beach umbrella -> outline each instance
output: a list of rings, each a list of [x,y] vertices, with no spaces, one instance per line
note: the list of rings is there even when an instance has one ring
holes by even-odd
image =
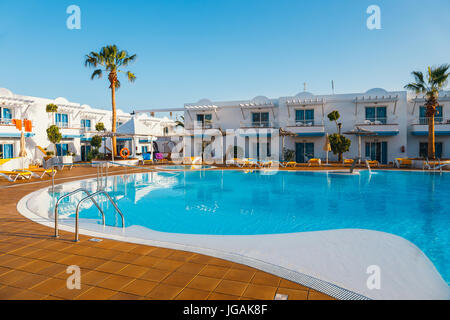
[[[21,133],[20,144],[20,148],[19,157],[23,158],[22,159],[22,169],[24,169],[24,157],[26,157],[27,153],[25,147],[25,136],[23,130]]]
[[[323,145],[323,150],[326,151],[326,163],[328,166],[328,154],[331,150],[331,147],[329,139],[328,133],[326,133],[325,142],[324,147]]]
[[[377,135],[377,133],[357,126],[353,130],[346,132],[344,132],[344,134],[349,135],[353,135],[358,136],[358,155],[359,159],[358,161],[360,164],[362,155],[361,154],[361,136],[373,136]]]

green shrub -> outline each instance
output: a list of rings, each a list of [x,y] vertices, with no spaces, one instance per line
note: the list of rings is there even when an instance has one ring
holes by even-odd
[[[342,161],[342,154],[345,152],[349,151],[350,146],[351,144],[351,140],[342,135],[337,134],[333,134],[329,136],[329,139],[331,147],[332,152],[336,155],[337,153],[339,156],[339,161]]]

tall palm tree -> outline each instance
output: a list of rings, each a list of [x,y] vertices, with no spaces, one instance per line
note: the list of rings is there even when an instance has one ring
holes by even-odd
[[[446,64],[436,67],[428,67],[426,78],[422,72],[418,71],[413,71],[412,74],[414,76],[415,82],[407,84],[404,88],[412,91],[417,94],[423,94],[425,98],[426,115],[428,122],[428,158],[435,159],[435,126],[434,119],[436,112],[436,108],[438,105],[439,91],[446,87],[449,74],[450,65]]]
[[[85,56],[85,66],[96,68],[100,66],[102,68],[95,69],[91,76],[91,81],[96,77],[101,78],[103,73],[104,72],[108,73],[108,80],[109,80],[112,97],[112,132],[116,133],[116,121],[117,123],[115,93],[116,89],[120,88],[120,82],[118,78],[118,73],[125,73],[129,82],[135,82],[136,76],[129,71],[124,71],[121,67],[127,67],[128,65],[136,60],[136,54],[130,55],[127,51],[118,49],[116,45],[108,45],[101,48],[99,52],[92,52]],[[112,139],[113,148],[112,149],[113,156],[116,156],[116,138],[115,135]]]

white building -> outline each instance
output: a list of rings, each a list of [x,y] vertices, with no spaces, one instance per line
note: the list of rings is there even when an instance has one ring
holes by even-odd
[[[357,158],[359,151],[362,158],[376,160],[384,164],[393,162],[395,158],[416,157],[426,156],[427,148],[427,125],[423,107],[424,98],[410,95],[405,91],[391,92],[376,87],[364,93],[324,95],[314,95],[305,91],[294,96],[271,99],[262,95],[250,100],[238,101],[211,101],[204,98],[196,103],[186,103],[184,107],[185,127],[184,156],[202,156],[220,162],[225,153],[228,159],[234,157],[233,145],[240,145],[242,157],[278,159],[283,159],[283,150],[293,150],[295,161],[304,163],[310,158],[326,159],[326,153],[323,149],[325,142],[325,135],[336,133],[338,129],[335,123],[330,121],[326,115],[335,110],[339,112],[342,133],[360,129],[371,131],[372,134],[361,137],[361,146],[356,135],[345,135],[352,141],[350,150],[344,154],[344,158]],[[441,92],[436,124],[437,157],[442,158],[450,158],[450,117],[445,117],[450,111],[450,92]],[[330,153],[330,160],[337,160],[337,156]],[[289,136],[280,137],[280,129]],[[210,146],[205,150],[205,144]]]
[[[7,89],[0,88],[0,165],[2,160],[19,157],[21,131],[25,131],[27,158],[30,162],[41,163],[46,155],[46,151],[55,151],[52,143],[48,140],[46,129],[53,124],[58,126],[62,135],[62,140],[57,145],[56,155],[75,154],[74,161],[85,161],[88,153],[91,149],[90,142],[91,138],[98,133],[95,128],[97,123],[102,122],[107,131],[111,131],[112,119],[112,112],[107,110],[93,108],[87,105],[67,101],[65,98],[50,99],[18,95],[13,93]],[[148,136],[130,137],[117,138],[117,150],[127,146],[133,156],[151,151],[151,143],[154,137],[164,136],[171,133],[175,127],[174,121],[167,118],[157,118],[139,114],[133,121],[137,121],[148,129]],[[130,114],[118,109],[117,114],[118,130],[134,117]],[[46,105],[52,103],[58,105],[58,110],[56,114],[46,112]],[[105,139],[100,151],[106,150],[110,154],[111,143],[109,139]],[[22,122],[21,130],[13,124],[17,119]],[[32,125],[23,126],[26,122]]]

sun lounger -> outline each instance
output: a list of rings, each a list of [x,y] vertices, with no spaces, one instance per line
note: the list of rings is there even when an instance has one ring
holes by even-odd
[[[313,159],[309,159],[308,162],[308,166],[311,166],[313,164],[317,164],[315,165],[321,166],[321,159],[315,158],[311,158]]]
[[[346,165],[352,165],[354,161],[353,159],[344,159],[343,164]]]
[[[30,172],[10,171],[0,171],[0,176],[1,176],[7,179],[8,181],[13,182],[20,178],[21,179],[30,179],[32,175],[32,173]]]
[[[297,163],[293,161],[289,161],[291,162],[287,162],[285,165],[285,167],[296,167]]]
[[[403,167],[401,166],[412,167],[412,160],[407,158],[396,158],[394,161],[395,166],[398,168]]]
[[[376,160],[367,160],[367,162],[370,166],[374,166],[379,167],[379,162]]]
[[[54,176],[56,173],[57,172],[56,169],[52,170],[53,169],[34,168],[29,168],[21,171],[22,172],[29,172],[31,173],[33,177],[37,177],[37,178],[41,179],[46,175],[48,175],[50,177]]]

